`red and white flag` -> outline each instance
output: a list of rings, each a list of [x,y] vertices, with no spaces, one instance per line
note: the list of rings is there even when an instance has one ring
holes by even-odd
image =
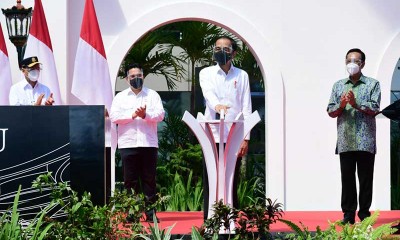
[[[93,0],[86,0],[81,28],[80,37],[78,44],[75,61],[73,79],[71,92],[86,105],[105,105],[106,109],[110,112],[113,96],[111,81],[109,70],[104,47],[98,22],[93,2]],[[116,124],[111,124],[110,118],[106,118],[105,126],[106,130],[105,136],[107,148],[111,145],[111,190],[113,195],[115,179],[115,154],[117,142]]]
[[[103,43],[97,18],[93,2],[92,0],[86,0],[79,41],[76,54],[73,78],[72,88],[71,92],[86,105],[105,105],[108,111],[110,111],[113,96],[109,70]]]
[[[32,22],[29,34],[25,51],[24,58],[35,56],[37,56],[40,63],[42,63],[42,69],[40,73],[39,82],[47,86],[53,94],[53,99],[55,100],[55,104],[60,105],[62,103],[59,85],[55,62],[52,47],[52,45],[49,33],[45,16],[42,5],[41,0],[35,0]]]
[[[7,49],[6,46],[2,29],[0,24],[0,105],[9,105],[9,93],[12,83],[11,73],[10,66]]]

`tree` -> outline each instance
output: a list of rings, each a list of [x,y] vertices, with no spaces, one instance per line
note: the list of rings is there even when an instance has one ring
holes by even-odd
[[[139,63],[142,65],[145,77],[149,74],[161,75],[165,77],[167,84],[168,90],[172,90],[176,88],[176,81],[181,81],[183,78],[184,69],[182,67],[182,63],[180,59],[172,54],[172,48],[170,48],[169,44],[164,44],[172,41],[172,36],[159,30],[155,30],[145,34],[142,38],[135,42],[124,59],[120,69],[119,76],[122,77],[126,77],[125,67],[132,63]]]
[[[233,61],[233,64],[238,67],[242,69],[248,73],[251,87],[254,87],[250,90],[255,91],[264,91],[265,86],[264,85],[263,77],[261,71],[257,62],[247,45],[243,44],[242,48],[237,54]],[[254,89],[256,85],[258,89]]]

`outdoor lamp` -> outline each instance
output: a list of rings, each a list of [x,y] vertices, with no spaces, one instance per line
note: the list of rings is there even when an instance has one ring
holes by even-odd
[[[1,9],[6,18],[6,22],[9,38],[12,43],[16,46],[18,54],[18,63],[21,62],[24,55],[27,40],[31,23],[32,8],[26,8],[21,4],[21,0],[17,0],[17,5],[12,7],[8,9]]]

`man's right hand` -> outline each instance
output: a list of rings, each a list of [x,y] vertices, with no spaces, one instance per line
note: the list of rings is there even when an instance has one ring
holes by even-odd
[[[43,97],[44,99],[45,94],[40,94],[40,95],[36,101],[37,102],[33,105],[37,106],[40,106],[42,102]]]
[[[222,108],[224,111],[224,113],[225,115],[230,107],[226,106],[227,105],[218,104],[217,106],[216,104],[215,110],[217,113],[221,113]]]

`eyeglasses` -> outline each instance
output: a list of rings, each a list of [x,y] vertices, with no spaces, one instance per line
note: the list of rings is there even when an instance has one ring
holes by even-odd
[[[223,52],[231,53],[233,49],[232,48],[231,46],[227,47],[228,46],[216,46],[213,48],[214,52],[225,51]]]

